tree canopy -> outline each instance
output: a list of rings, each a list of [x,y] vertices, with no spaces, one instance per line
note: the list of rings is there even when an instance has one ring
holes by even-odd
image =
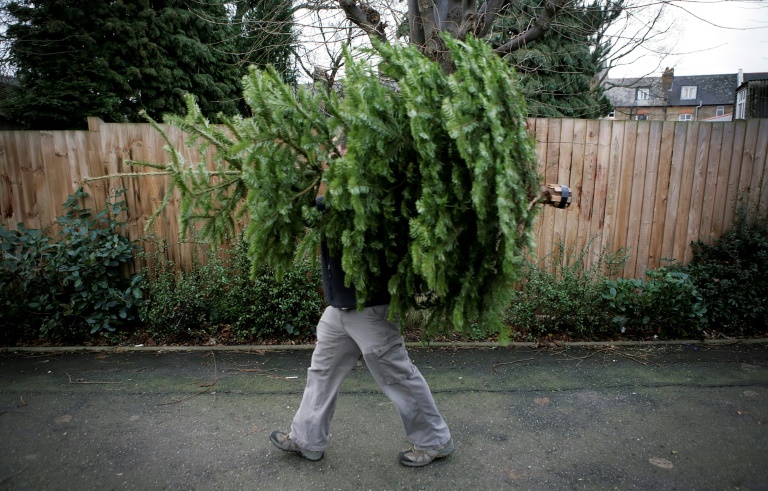
[[[600,33],[621,14],[623,0],[604,2],[597,0],[583,4],[575,2],[563,8],[558,14],[558,22],[527,48],[509,53],[506,58],[522,75],[523,91],[527,98],[530,116],[545,117],[597,118],[608,113],[611,106],[599,81],[604,62],[612,45]],[[539,14],[542,7],[535,0],[523,0],[510,6],[507,12],[498,19],[489,40],[495,46],[505,45],[510,38],[520,34]]]
[[[180,113],[184,110],[183,94],[194,93],[204,114],[213,119],[217,113],[236,114],[241,97],[240,79],[246,70],[236,55],[254,39],[238,34],[222,1],[195,2],[188,0],[86,0],[74,3],[65,0],[13,1],[5,8],[13,19],[5,33],[11,44],[10,52],[19,85],[13,96],[2,103],[9,116],[31,127],[49,129],[83,127],[87,116],[98,116],[110,122],[142,121],[138,113],[143,110],[157,119],[166,113]],[[280,42],[280,49],[262,50],[252,48],[247,62],[286,64],[286,46],[290,46],[290,38],[275,36]],[[259,11],[246,7],[242,17],[253,23]],[[290,34],[288,18],[283,30]]]

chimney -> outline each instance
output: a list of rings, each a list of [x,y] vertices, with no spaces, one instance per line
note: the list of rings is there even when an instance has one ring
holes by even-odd
[[[662,81],[662,92],[666,98],[667,93],[671,90],[674,77],[674,68],[666,67],[661,77]]]
[[[744,78],[743,69],[739,69],[737,76],[737,87],[741,86],[743,84],[744,80]]]

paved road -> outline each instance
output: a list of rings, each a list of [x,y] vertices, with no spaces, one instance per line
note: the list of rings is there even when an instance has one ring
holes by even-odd
[[[311,351],[204,351],[182,352],[0,353],[0,489],[28,490],[155,489],[415,490],[580,489],[768,489],[768,344],[736,344],[534,349],[530,348],[411,349],[412,357],[429,381],[439,408],[451,428],[457,448],[452,456],[421,469],[405,468],[396,463],[396,453],[408,446],[395,409],[378,390],[363,364],[343,384],[333,429],[332,442],[323,460],[313,463],[275,449],[266,439],[273,428],[286,429],[300,400]]]

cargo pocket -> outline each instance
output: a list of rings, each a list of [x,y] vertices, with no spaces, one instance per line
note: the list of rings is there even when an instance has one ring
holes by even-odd
[[[402,338],[396,341],[375,349],[369,356],[378,367],[382,377],[386,384],[390,385],[398,383],[407,378],[413,373],[414,367],[403,345]]]

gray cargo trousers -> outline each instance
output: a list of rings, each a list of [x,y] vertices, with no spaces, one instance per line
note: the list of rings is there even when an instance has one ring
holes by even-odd
[[[362,311],[351,310],[347,311],[332,307],[326,309],[319,322],[317,329],[317,342],[307,374],[307,383],[300,406],[292,422],[290,437],[298,446],[311,451],[324,451],[329,443],[330,428],[341,384],[355,365],[361,353],[374,379],[387,397],[395,404],[403,423],[406,434],[416,447],[423,449],[438,449],[443,447],[452,439],[448,427],[439,413],[429,388],[423,376],[410,360],[397,324],[388,320],[389,305],[367,307]]]

